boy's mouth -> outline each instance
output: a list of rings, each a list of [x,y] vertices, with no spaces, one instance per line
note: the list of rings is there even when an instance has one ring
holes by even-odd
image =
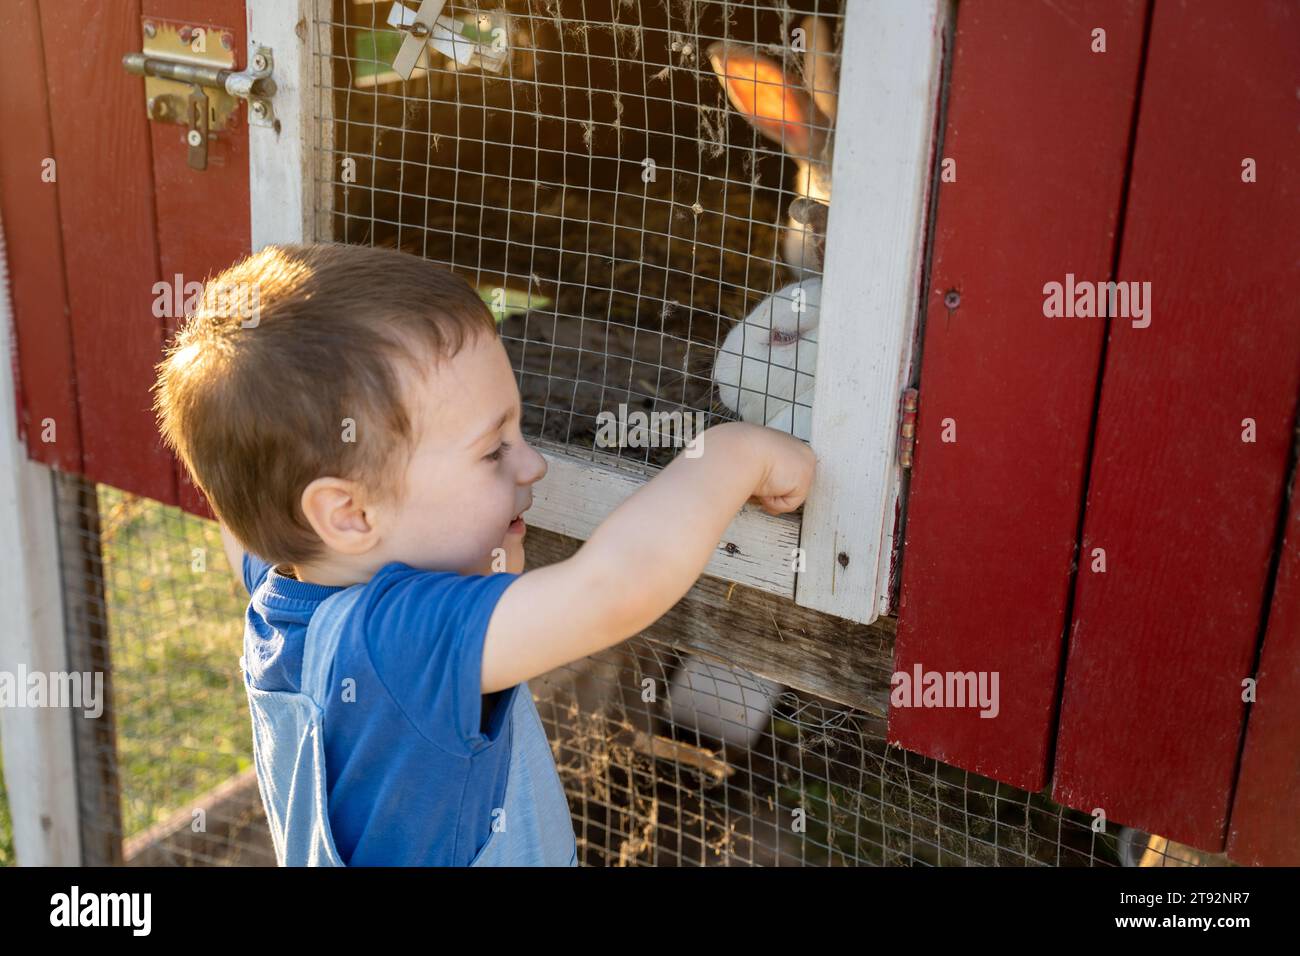
[[[522,511],[514,517],[508,528],[507,534],[513,534],[524,535],[526,531],[526,526],[523,517]]]

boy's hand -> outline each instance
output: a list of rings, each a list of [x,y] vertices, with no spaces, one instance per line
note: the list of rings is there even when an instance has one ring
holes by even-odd
[[[774,429],[760,426],[751,426],[750,438],[757,446],[756,453],[768,464],[749,500],[758,504],[768,513],[774,515],[794,511],[805,501],[813,478],[816,460],[813,450],[804,442]]]

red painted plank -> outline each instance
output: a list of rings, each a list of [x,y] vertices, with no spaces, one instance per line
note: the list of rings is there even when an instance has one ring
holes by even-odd
[[[36,0],[15,0],[0,7],[0,35],[6,39],[7,51],[0,59],[0,128],[6,132],[0,145],[0,215],[3,219],[17,347],[19,433],[25,436],[29,458],[73,473],[82,470],[81,448],[59,224],[58,178],[65,169],[54,168],[55,182],[43,181],[43,163],[54,156],[49,115],[39,13]]]
[[[152,412],[150,388],[162,344],[162,324],[153,314],[153,286],[159,274],[149,142],[142,80],[123,71],[122,54],[140,49],[139,2],[98,3],[93,0],[42,0],[40,8],[55,153],[59,166],[59,206],[82,427],[84,473],[92,479],[173,504],[177,498],[172,458],[161,443]]]
[[[1045,318],[1043,285],[1072,273],[1105,279],[1110,269],[1135,96],[1145,10],[1142,2],[1064,2],[1026,6],[967,1],[960,4],[943,157],[956,160],[956,182],[941,182],[924,342],[915,460],[909,500],[896,652],[896,670],[998,672],[1000,708],[995,719],[981,718],[978,709],[891,707],[890,740],[958,766],[1035,791],[1045,785],[1066,605],[1102,336],[1099,321]],[[1107,53],[1091,53],[1091,30],[1107,30]],[[940,441],[948,419],[956,423],[956,443]],[[944,293],[959,289],[960,305],[949,311]]]
[[[210,142],[208,168],[200,172],[189,167],[184,126],[156,122],[150,124],[161,270],[165,281],[173,282],[178,273],[183,284],[193,281],[201,282],[251,251],[247,112],[241,105],[233,128],[219,132]],[[208,27],[210,42],[220,45],[222,34],[230,35],[237,70],[246,67],[246,24],[244,0],[143,0],[143,15],[164,20]],[[213,517],[206,500],[192,481],[183,463],[175,461],[180,507],[204,517]],[[164,320],[169,339],[180,320],[176,317]]]
[[[1290,515],[1278,569],[1258,676],[1255,701],[1250,708],[1247,738],[1233,803],[1228,858],[1242,864],[1300,866],[1300,481],[1293,480]]]
[[[1104,807],[1108,817],[1210,851],[1222,849],[1244,718],[1241,681],[1252,673],[1300,386],[1300,314],[1288,293],[1300,283],[1295,241],[1300,212],[1300,158],[1295,149],[1297,52],[1300,48],[1300,11],[1288,0],[1243,4],[1225,0],[1155,4],[1118,278],[1151,284],[1150,326],[1142,329],[1119,317],[1112,320],[1090,481],[1057,751],[1055,799],[1078,808]],[[1243,158],[1257,161],[1258,183],[1242,182]],[[1090,571],[1095,548],[1105,548],[1106,573]],[[1257,441],[1241,440],[1246,417],[1256,421]]]

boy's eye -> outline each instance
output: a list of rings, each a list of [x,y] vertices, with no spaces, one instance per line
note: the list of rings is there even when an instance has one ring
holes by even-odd
[[[505,452],[509,447],[508,443],[503,443],[495,449],[495,450],[484,456],[486,460],[495,462],[500,460]]]

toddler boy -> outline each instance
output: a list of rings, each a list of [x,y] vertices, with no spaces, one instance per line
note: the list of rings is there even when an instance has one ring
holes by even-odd
[[[565,561],[523,573],[524,518],[547,461],[523,440],[519,389],[490,311],[464,279],[422,259],[392,250],[326,244],[266,247],[216,277],[160,364],[155,406],[164,440],[180,455],[220,521],[226,550],[250,594],[241,662],[252,717],[259,786],[280,865],[577,865],[576,845],[565,797],[526,681],[636,635],[674,605],[698,578],[735,513],[752,497],[773,515],[801,505],[814,472],[814,456],[805,444],[768,428],[728,422],[701,433],[699,454],[681,455],[612,512],[579,551]],[[237,314],[233,302],[256,302],[256,315]]]

